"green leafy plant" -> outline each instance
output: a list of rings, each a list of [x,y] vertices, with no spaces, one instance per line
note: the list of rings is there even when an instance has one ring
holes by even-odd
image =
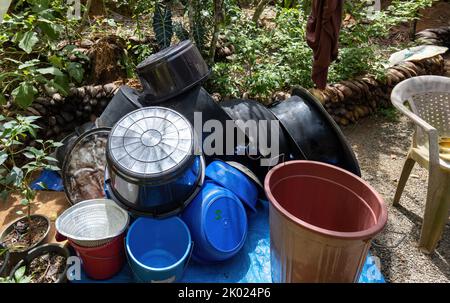
[[[222,33],[229,43],[233,45],[235,50],[234,54],[221,62],[217,62],[212,66],[213,74],[208,83],[208,89],[229,97],[240,97],[244,96],[263,101],[269,101],[275,92],[281,90],[288,90],[295,85],[300,85],[304,87],[312,87],[311,75],[312,63],[312,52],[306,43],[305,36],[306,21],[311,9],[311,1],[307,0],[299,3],[283,2],[283,7],[277,7],[277,14],[275,19],[269,27],[259,27],[244,14],[238,12],[236,18],[226,26]],[[422,0],[418,1],[408,0],[396,0],[385,10],[368,13],[366,0],[362,0],[344,1],[345,7],[345,15],[350,18],[350,22],[345,22],[341,30],[339,45],[339,56],[336,62],[332,63],[329,70],[328,82],[332,83],[366,74],[370,74],[382,80],[385,73],[385,65],[389,53],[396,49],[392,46],[382,46],[377,43],[380,39],[387,38],[391,28],[404,22],[408,22],[416,19],[421,9],[430,5],[434,0]]]
[[[157,42],[160,48],[163,49],[170,46],[172,38],[174,31],[173,32],[172,15],[171,8],[167,5],[161,3],[157,3],[155,9],[153,17],[153,28]]]
[[[27,207],[27,216],[30,221],[32,200],[34,200],[36,193],[31,187],[31,182],[35,173],[43,169],[58,171],[60,169],[53,164],[57,161],[48,154],[55,148],[62,144],[51,140],[46,141],[40,140],[35,140],[38,147],[28,146],[23,143],[32,138],[36,139],[36,130],[40,127],[34,123],[40,117],[32,116],[25,117],[19,116],[8,119],[0,115],[0,198],[6,200],[9,194],[17,192],[21,195],[20,204]],[[24,163],[19,165],[19,160]],[[39,184],[45,188],[45,184]],[[22,157],[27,160],[18,159]],[[18,211],[19,215],[24,213]]]
[[[23,266],[18,269],[15,272],[12,278],[8,277],[5,278],[1,277],[0,278],[0,283],[30,283],[32,279],[32,276],[29,276],[25,274],[26,272],[26,266]]]
[[[68,57],[82,55],[76,53],[74,46],[70,47],[66,46],[61,50],[58,44],[62,38],[67,36],[70,41],[73,34],[73,22],[68,20],[63,9],[62,0],[25,0],[16,2],[10,14],[5,16],[4,22],[0,24],[0,63],[2,67],[0,73],[0,106],[10,99],[21,108],[27,108],[33,101],[37,95],[39,90],[44,88],[51,91],[58,91],[65,96],[68,92],[70,82],[81,83],[83,79],[84,69],[80,62],[71,62]],[[89,59],[83,57],[80,61]]]

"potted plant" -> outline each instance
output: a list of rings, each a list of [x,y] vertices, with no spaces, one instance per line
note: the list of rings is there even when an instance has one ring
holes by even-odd
[[[40,117],[34,116],[23,117],[19,115],[14,118],[6,118],[0,114],[0,199],[6,200],[11,193],[20,194],[20,204],[26,207],[26,216],[19,218],[8,226],[6,228],[0,236],[0,242],[8,249],[10,253],[24,253],[37,246],[45,240],[50,230],[50,220],[46,217],[41,215],[31,214],[31,209],[32,203],[35,198],[36,192],[31,187],[31,182],[37,172],[43,169],[54,170],[58,170],[58,167],[52,164],[57,161],[49,155],[50,151],[62,144],[50,140],[46,141],[40,140],[35,140],[36,147],[24,143],[36,138],[36,130],[40,127],[33,123]],[[18,211],[17,215],[23,215],[24,211]],[[45,184],[38,184],[41,186],[45,188]]]
[[[7,269],[9,261],[9,252],[7,248],[5,247],[0,243],[0,277],[3,277]]]
[[[12,269],[9,278],[10,280],[21,278],[25,276],[30,278],[27,282],[34,283],[63,283],[67,281],[67,260],[71,254],[68,249],[58,244],[44,244],[29,251],[25,257]]]
[[[0,277],[0,283],[30,283],[31,281],[31,277],[25,275],[26,267],[24,266],[15,271],[18,273],[13,276],[14,277],[7,276],[9,277]]]

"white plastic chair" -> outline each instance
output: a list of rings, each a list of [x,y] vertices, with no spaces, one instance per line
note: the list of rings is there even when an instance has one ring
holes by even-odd
[[[419,244],[419,248],[428,254],[433,252],[442,234],[444,227],[448,220],[448,215],[450,207],[450,78],[438,76],[420,76],[405,80],[397,85],[392,91],[391,100],[394,106],[413,121],[416,126],[411,148],[408,153],[400,178],[393,202],[394,206],[398,204],[407,180],[416,161],[429,172],[427,198]],[[445,146],[446,137],[449,141],[446,150]],[[409,108],[404,105],[409,104]]]

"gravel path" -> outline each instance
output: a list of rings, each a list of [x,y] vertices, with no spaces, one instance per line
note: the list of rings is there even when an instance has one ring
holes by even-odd
[[[343,131],[356,154],[362,170],[362,177],[370,183],[384,198],[389,210],[388,224],[383,233],[378,236],[373,242],[392,247],[401,242],[397,247],[390,248],[374,246],[372,250],[375,255],[381,258],[381,268],[386,280],[390,282],[422,282],[429,283],[450,281],[450,224],[446,225],[443,236],[435,252],[431,255],[425,255],[417,247],[422,220],[427,188],[427,171],[416,164],[407,183],[400,202],[401,207],[392,207],[392,201],[396,188],[397,183],[411,140],[413,125],[403,116],[396,121],[379,115],[374,116],[361,120],[358,124],[345,127]],[[404,241],[400,242],[404,236]]]

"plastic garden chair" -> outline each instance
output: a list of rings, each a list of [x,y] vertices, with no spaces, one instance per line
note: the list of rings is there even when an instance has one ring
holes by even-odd
[[[394,198],[393,205],[398,205],[403,190],[415,162],[427,169],[429,173],[427,197],[419,244],[419,248],[428,254],[433,252],[442,234],[444,227],[447,222],[450,205],[450,78],[437,76],[419,76],[401,82],[392,90],[391,99],[394,106],[413,121],[416,127],[412,143],[405,162]],[[448,141],[446,147],[446,138]]]

